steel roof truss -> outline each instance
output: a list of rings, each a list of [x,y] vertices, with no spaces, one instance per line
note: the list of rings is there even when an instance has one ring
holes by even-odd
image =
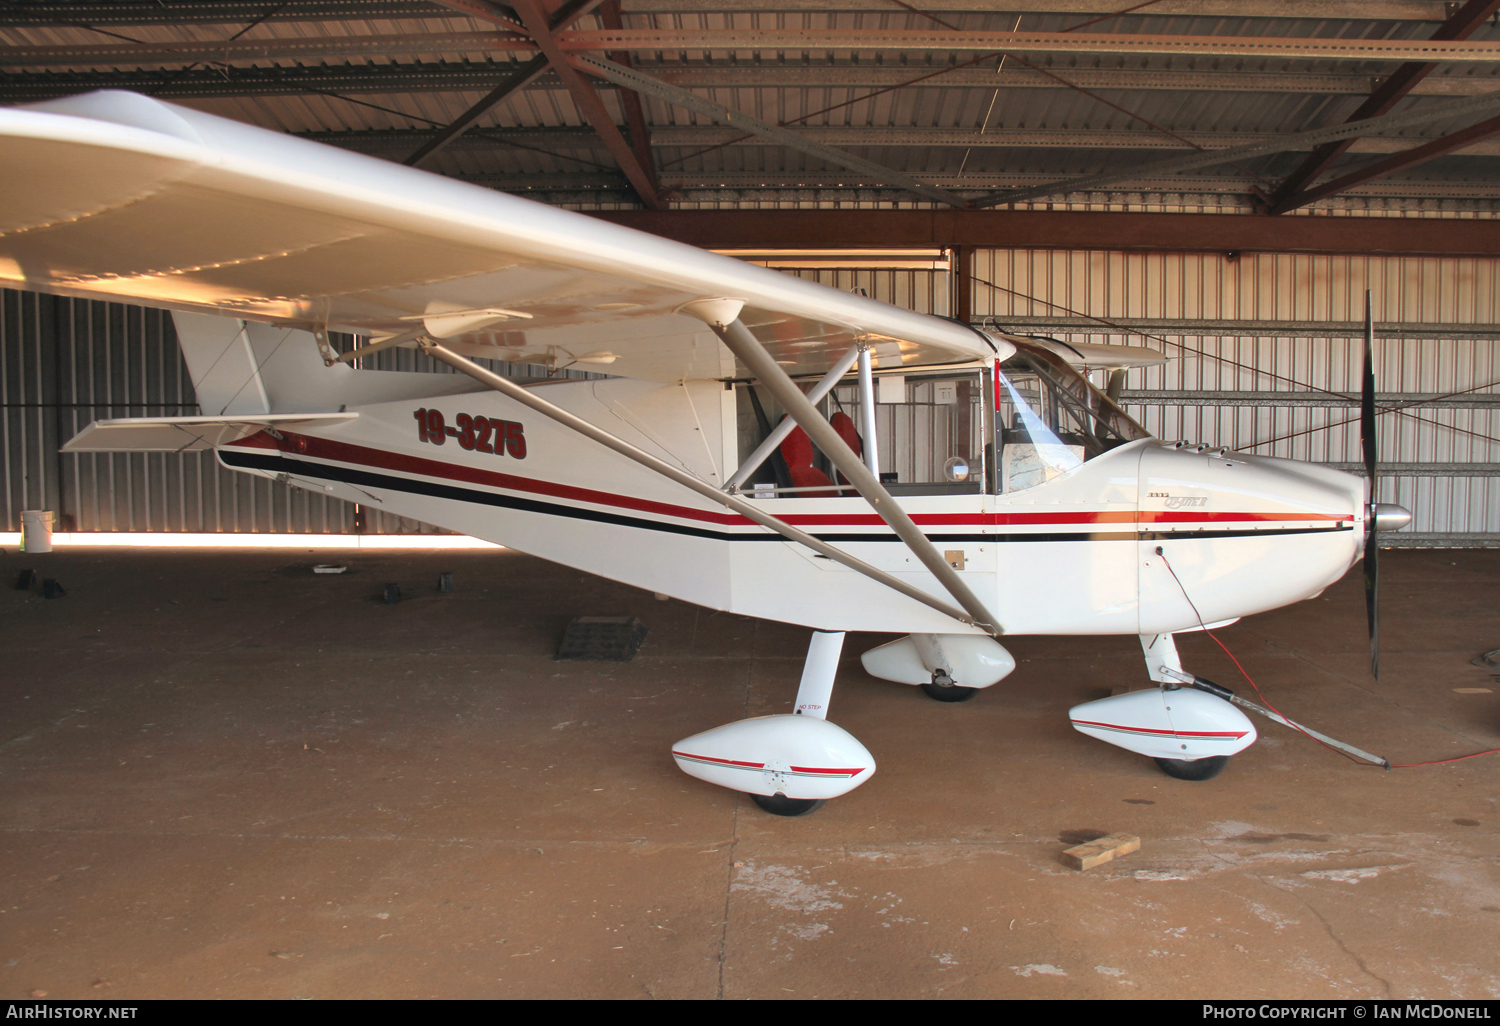
[[[1060,180],[1042,185],[992,194],[972,201],[971,206],[986,207],[1055,195],[1187,170],[1218,165],[1238,160],[1366,135],[1493,109],[1500,104],[1500,91],[1477,96],[1327,128],[1289,134],[1249,145],[1189,154],[1086,177]]]
[[[1278,204],[1272,213],[1282,213],[1320,200],[1373,180],[1405,170],[1441,156],[1466,148],[1500,133],[1500,117],[1494,117],[1420,146],[1403,151],[1322,184],[1287,197]]]
[[[635,151],[621,133],[595,89],[569,61],[549,29],[547,17],[537,0],[516,0],[517,9],[532,37],[548,58],[580,110],[599,135],[645,205],[652,210],[664,209],[665,205],[658,196],[653,174],[639,160]]]
[[[1354,122],[1386,114],[1422,80],[1438,66],[1432,62],[1408,62],[1400,67],[1369,95],[1368,99],[1347,118],[1346,122]],[[1313,152],[1276,190],[1269,213],[1279,214],[1303,205],[1309,201],[1289,202],[1306,191],[1308,186],[1320,176],[1338,156],[1348,150],[1353,140],[1349,139],[1325,144]],[[1430,37],[1435,41],[1466,40],[1489,17],[1500,9],[1500,0],[1468,0]]]
[[[814,156],[835,165],[862,172],[879,181],[905,189],[924,198],[953,206],[964,206],[964,200],[955,194],[836,148],[814,142],[788,129],[767,123],[698,95],[607,60],[587,55],[571,55],[573,65],[618,85],[651,95],[706,116],[723,125],[740,129]]]

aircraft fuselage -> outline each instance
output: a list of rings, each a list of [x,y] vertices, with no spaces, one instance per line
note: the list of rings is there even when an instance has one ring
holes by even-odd
[[[218,449],[223,464],[468,534],[594,574],[717,609],[829,630],[951,634],[974,631],[631,462],[494,392],[473,393],[352,408],[358,419],[302,432],[260,433]],[[1335,581],[1358,559],[1366,515],[1361,478],[1287,460],[1194,451],[1144,439],[1121,445],[1044,484],[1008,494],[903,494],[898,500],[1011,634],[1152,634],[1178,631],[1265,611],[1313,596]],[[669,385],[615,378],[540,385],[547,400],[718,486],[734,473],[737,449],[733,392],[714,380]],[[767,511],[936,596],[943,588],[859,496],[755,498]]]

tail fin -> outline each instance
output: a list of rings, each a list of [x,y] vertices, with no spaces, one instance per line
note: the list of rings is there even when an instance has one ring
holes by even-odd
[[[311,332],[218,316],[176,312],[172,313],[179,343],[204,416],[334,412],[347,407],[480,391],[485,387],[462,375],[426,373],[357,371],[345,365],[325,366]]]
[[[200,408],[206,416],[219,416],[230,414],[267,414],[272,409],[245,322],[226,318],[194,314],[174,313],[173,318],[180,346],[192,380]]]

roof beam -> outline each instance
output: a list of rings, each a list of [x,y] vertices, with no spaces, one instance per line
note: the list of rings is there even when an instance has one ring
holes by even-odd
[[[101,3],[96,0],[31,0],[23,5],[0,6],[0,27],[55,25],[67,21],[106,25],[155,25],[244,23],[265,14],[266,0],[159,0],[153,3]],[[1150,13],[1159,16],[1233,18],[1370,19],[1384,21],[1442,22],[1446,17],[1443,0],[1365,0],[1352,9],[1348,0],[1159,0]],[[277,21],[425,19],[437,18],[430,0],[284,0],[274,17]],[[888,15],[891,6],[878,0],[734,0],[733,11],[873,11]],[[721,11],[724,7],[709,0],[623,0],[624,12],[683,13]],[[1101,0],[1049,0],[1028,6],[1033,14],[1095,15],[1112,13],[1118,6]],[[942,0],[942,12],[995,12],[995,0]]]
[[[1437,68],[1436,63],[1418,60],[1405,63],[1386,79],[1345,121],[1352,122],[1387,114],[1419,82]],[[1268,214],[1280,214],[1303,204],[1290,204],[1290,200],[1307,189],[1349,146],[1348,140],[1323,144],[1282,182],[1274,194]],[[1500,9],[1500,0],[1467,0],[1432,36],[1433,41],[1465,40],[1489,17]]]
[[[161,99],[300,94],[330,90],[344,93],[381,92],[487,91],[526,62],[522,61],[406,61],[399,63],[299,64],[275,67],[234,66],[225,70],[64,72],[0,74],[0,102],[30,102],[92,89],[117,88],[146,92]],[[1085,88],[1154,91],[1293,93],[1300,95],[1367,95],[1371,81],[1367,75],[1227,70],[1068,69],[1068,80]],[[902,84],[926,69],[923,65],[773,64],[754,66],[706,65],[636,65],[637,70],[682,88],[882,88]],[[990,67],[961,68],[914,84],[913,89],[972,87],[1012,89],[1061,89],[1055,80],[1010,63],[998,74]],[[1431,75],[1412,90],[1412,95],[1474,95],[1500,89],[1500,74]],[[536,83],[541,87],[562,87],[549,70]]]
[[[1183,152],[1180,146],[1163,145],[1162,137],[1152,132],[1103,130],[991,129],[981,135],[972,129],[817,126],[797,129],[798,137],[805,143],[827,147],[1009,149],[1064,149]],[[599,140],[588,126],[507,127],[497,126],[474,130],[459,145],[466,149],[487,148],[512,140],[543,146],[596,146]],[[780,139],[744,135],[743,131],[716,125],[674,125],[652,129],[651,140],[656,147],[767,146],[787,145]],[[353,148],[404,149],[431,135],[429,129],[384,129],[380,130],[307,133],[305,137]],[[1237,135],[1226,133],[1184,133],[1183,137],[1199,145],[1221,147],[1233,144],[1273,143],[1278,152],[1310,151],[1314,146],[1281,136]],[[1399,136],[1361,138],[1353,152],[1377,155],[1403,152],[1421,139]],[[1500,155],[1500,145],[1480,141],[1465,153],[1487,156]],[[694,169],[693,174],[714,174]]]
[[[75,67],[268,60],[314,60],[329,57],[385,57],[412,54],[510,52],[536,53],[536,46],[525,34],[503,31],[324,37],[289,37],[242,39],[230,41],[188,41],[4,47],[0,52],[0,67]]]
[[[651,150],[651,141],[643,105],[639,94],[631,89],[619,86],[618,95],[625,117],[630,142],[638,161],[650,176],[653,187],[660,193],[660,185]],[[614,29],[623,27],[619,0],[604,0],[600,10],[600,21],[605,28]],[[632,57],[627,51],[605,55],[625,67],[633,68]]]
[[[537,0],[516,0],[517,9],[528,31],[562,80],[580,111],[599,135],[645,205],[652,210],[662,209],[664,205],[657,192],[653,173],[647,171],[628,142],[624,138],[594,88],[569,61],[550,30],[547,16]]]
[[[723,125],[739,129],[808,154],[832,164],[867,174],[879,181],[905,189],[923,198],[959,207],[965,202],[959,196],[884,166],[835,148],[818,143],[785,128],[762,121],[693,93],[665,83],[610,61],[584,55],[575,55],[571,58],[577,66],[617,84],[646,93],[706,116]]]
[[[1176,252],[1269,252],[1437,256],[1500,256],[1500,220],[1315,217],[1271,218],[1243,215],[1106,213],[1096,212],[926,210],[755,210],[595,212],[602,219],[706,248],[775,249],[981,246],[1004,249],[1105,250]]]
[[[1365,19],[1442,22],[1446,17],[1443,0],[1363,0],[1352,9],[1348,0],[1162,0],[1153,6],[1149,14],[1157,16],[1220,18],[1252,18]],[[879,0],[733,0],[732,11],[873,11],[883,14],[891,13],[890,5]],[[1120,10],[1119,5],[1108,0],[1045,0],[1025,4],[1029,14],[1107,15]],[[708,0],[623,0],[626,12],[690,13],[724,9]],[[1006,7],[991,0],[927,0],[921,6],[946,13],[993,13]]]
[[[978,31],[850,29],[727,29],[578,29],[557,34],[553,45],[566,52],[605,51],[789,51],[797,53],[823,51],[977,53],[1053,53],[1270,58],[1321,60],[1430,62],[1449,61],[1500,63],[1500,40],[1414,41],[1410,40],[1303,37],[1288,38]],[[509,27],[515,24],[496,12],[489,21],[504,31],[260,39],[211,42],[129,43],[8,47],[0,53],[0,64],[19,67],[113,65],[136,63],[218,61],[412,53],[534,51],[535,44]],[[472,7],[478,0],[452,0]],[[1469,0],[1473,3],[1492,3],[1496,0]]]
[[[488,91],[498,79],[518,69],[525,61],[508,62],[305,65],[286,67],[215,67],[171,70],[87,71],[0,74],[0,103],[32,102],[97,89],[127,89],[167,100],[222,97],[294,95],[325,93],[367,93]]]
[[[1402,171],[1436,158],[1473,146],[1500,133],[1500,117],[1494,117],[1421,146],[1406,150],[1325,183],[1292,195],[1278,203],[1275,213],[1279,213],[1307,205],[1378,178]]]
[[[430,157],[445,148],[466,131],[482,116],[507,97],[533,83],[549,69],[549,61],[545,55],[538,54],[507,75],[498,85],[462,114],[402,161],[409,166],[420,166]]]
[[[1221,69],[1069,68],[1065,70],[1069,83],[1095,90],[1292,93],[1300,95],[1366,95],[1370,88],[1370,75],[1287,71],[1259,71],[1237,67]],[[941,64],[798,63],[794,64],[636,64],[637,68],[668,83],[686,88],[734,88],[739,87],[806,88],[888,87],[902,85],[927,72],[944,70]],[[940,76],[915,82],[907,88],[947,89],[955,87],[1064,89],[1056,79],[1009,61],[998,73],[992,64],[947,70]],[[1429,77],[1412,91],[1418,95],[1472,95],[1500,89],[1500,74]]]
[[[990,194],[971,201],[972,206],[987,207],[1137,180],[1148,177],[1219,165],[1252,157],[1392,130],[1443,119],[1488,111],[1500,105],[1500,92],[1465,99],[1454,100],[1338,126],[1290,134],[1259,143],[1205,152],[1195,151],[1188,154],[1091,176],[1060,180],[1045,185]]]
[[[17,3],[0,6],[0,27],[43,27],[79,23],[110,26],[245,23],[264,17],[268,6],[266,0],[161,0],[153,3],[101,3],[96,0],[31,0],[23,4]],[[349,19],[377,20],[442,17],[433,8],[431,0],[282,0],[273,16],[278,21],[335,20]]]
[[[545,55],[539,54],[510,73],[493,89],[430,140],[411,154],[403,163],[412,166],[419,166],[460,136],[482,116],[511,94],[535,82],[549,67],[549,60]],[[602,0],[572,0],[548,19],[551,31],[562,29],[597,6]]]
[[[668,28],[574,31],[559,37],[563,48],[571,51],[786,50],[797,52],[824,50],[1044,53],[1151,54],[1204,57],[1223,56],[1372,61],[1500,61],[1500,41],[1457,40],[1453,41],[1308,37],[1277,38],[1200,35],[1158,35],[1099,32],[1029,32],[884,29],[809,29],[797,27],[758,28]]]
[[[669,180],[673,193],[686,200],[766,199],[815,202],[822,199],[889,201],[899,195],[896,189],[858,176],[825,171],[809,173],[752,173],[746,172],[673,174]],[[629,183],[620,173],[595,172],[540,174],[455,174],[451,177],[522,195],[547,197],[546,202],[561,204],[585,201],[557,197],[628,191]],[[1229,199],[1236,196],[1249,212],[1251,180],[1235,177],[1161,179],[1113,192],[1104,189],[1093,195],[1100,203],[1139,203],[1146,193],[1170,193],[1181,203],[1185,195]],[[1472,208],[1492,209],[1500,196],[1500,185],[1402,179],[1396,182],[1378,181],[1360,187],[1358,196],[1463,200]],[[981,185],[987,188],[1014,187],[1040,180],[1046,176],[1021,174],[966,174],[961,180],[953,174],[935,173],[927,176],[933,183],[956,189]]]

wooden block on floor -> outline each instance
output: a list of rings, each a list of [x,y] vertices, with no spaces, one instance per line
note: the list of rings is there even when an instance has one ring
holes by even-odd
[[[1063,863],[1078,870],[1085,870],[1138,850],[1141,846],[1140,837],[1123,833],[1115,833],[1091,842],[1075,846],[1066,850],[1062,855]]]

